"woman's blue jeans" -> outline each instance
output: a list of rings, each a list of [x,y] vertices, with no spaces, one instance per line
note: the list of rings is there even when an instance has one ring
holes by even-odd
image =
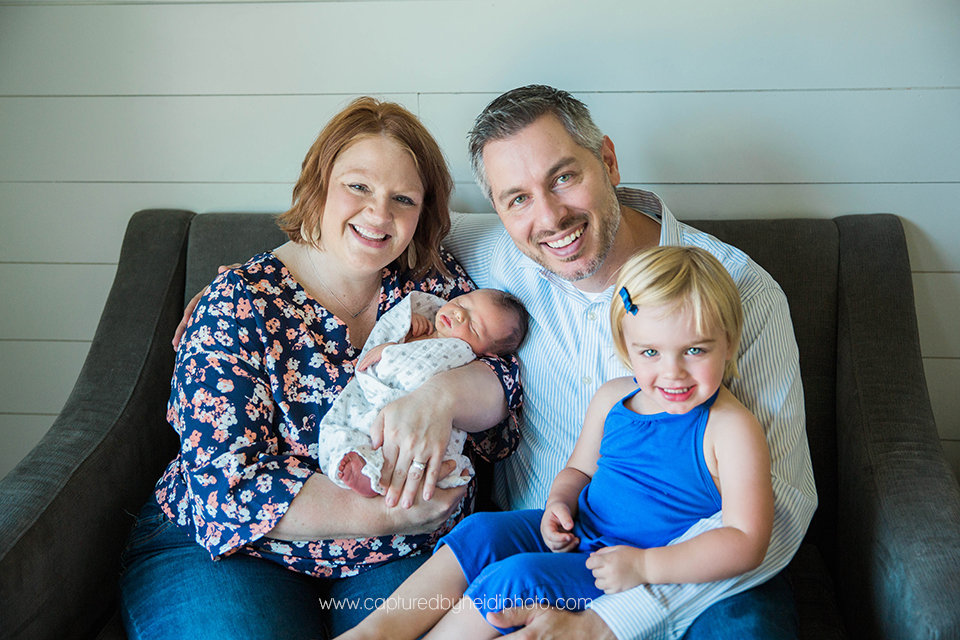
[[[192,530],[179,527],[168,519],[152,498],[143,508],[132,532],[122,558],[121,593],[121,613],[130,639],[186,638],[226,640],[235,639],[323,639],[335,636],[353,627],[394,591],[404,579],[426,560],[427,554],[390,562],[352,578],[336,579],[315,578],[294,572],[273,562],[237,553],[212,562],[208,552],[195,541]]]
[[[130,639],[185,638],[227,640],[235,638],[280,639],[322,639],[334,637],[355,626],[427,559],[427,554],[390,562],[353,578],[335,579],[310,578],[269,561],[236,553],[212,562],[208,552],[194,540],[192,531],[178,527],[165,516],[153,498],[143,507],[122,558],[124,569],[121,578],[121,613]],[[723,638],[787,639],[797,637],[797,614],[788,580],[781,574],[765,584],[718,603],[703,613],[685,635],[683,640]]]

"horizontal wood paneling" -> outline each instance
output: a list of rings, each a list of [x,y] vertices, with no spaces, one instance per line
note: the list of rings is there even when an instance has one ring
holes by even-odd
[[[62,408],[78,376],[90,346],[88,342],[38,342],[0,341],[0,414],[57,414]]]
[[[946,458],[952,469],[955,476],[960,480],[960,441],[952,440],[954,441],[941,441]]]
[[[57,417],[52,415],[18,415],[0,414],[0,439],[4,444],[0,449],[0,480],[19,463],[19,462],[39,441],[48,430]]]
[[[0,225],[0,262],[117,263],[126,226],[132,214],[141,209],[183,209],[198,212],[251,212],[278,213],[290,206],[293,182],[288,183],[219,184],[199,183],[0,183],[0,212],[4,213]]]
[[[617,143],[622,179],[626,182],[670,183],[959,182],[960,172],[960,89],[932,91],[870,91],[735,93],[585,94],[600,127]],[[288,182],[296,179],[303,156],[325,121],[349,99],[341,96],[266,96],[252,97],[0,98],[0,128],[7,138],[0,150],[0,175],[4,181]],[[457,181],[471,181],[464,140],[475,116],[494,95],[420,95],[420,116],[442,142]],[[417,111],[417,95],[386,95]]]
[[[776,2],[678,0],[668,3],[618,1],[587,3],[577,0],[364,2],[82,4],[78,6],[0,6],[0,95],[105,95],[420,92],[499,92],[528,82],[543,82],[579,91],[644,91],[960,86],[960,4],[943,0],[881,0]]]
[[[114,263],[118,260],[123,233],[131,214],[142,208],[180,208],[199,212],[234,211],[277,213],[289,206],[293,182],[283,183],[212,184],[206,183],[0,183],[0,211],[4,212],[0,237],[0,262],[79,262]],[[679,219],[794,217],[833,217],[839,215],[880,212],[897,214],[903,221],[914,271],[960,271],[960,184],[893,184],[717,185],[633,183],[629,185],[656,191]],[[452,203],[454,211],[489,212],[491,207],[473,182],[458,182]]]
[[[913,279],[922,352],[925,357],[948,358],[960,358],[960,273],[915,273]]]
[[[939,432],[943,439],[960,441],[960,394],[957,389],[960,384],[960,359],[936,359],[924,358],[924,371]]]
[[[898,215],[903,223],[913,271],[960,271],[960,187],[960,183],[946,184],[802,184],[798,185],[724,184],[676,184],[624,183],[624,185],[651,190],[660,195],[674,214],[681,220],[716,218],[761,218],[820,217],[830,218],[842,215],[870,213],[892,213]],[[474,212],[491,211],[491,206],[474,183],[459,182],[453,204],[454,210]],[[0,201],[4,191],[0,185]]]
[[[599,127],[615,142],[622,181],[653,183],[731,183],[960,182],[960,93],[959,89],[938,91],[861,91],[745,93],[611,93],[579,95],[588,103]],[[495,95],[425,95],[420,98],[421,116],[447,149],[465,147],[464,137],[474,118]],[[471,176],[465,151],[449,157],[456,179],[467,181]]]
[[[0,264],[0,323],[0,340],[59,340],[86,341],[92,340],[116,272],[116,265],[14,264]]]
[[[350,100],[351,96],[310,96],[218,97],[78,98],[0,98],[0,128],[7,138],[0,148],[0,177],[5,181],[214,182],[292,182],[297,179],[304,156],[325,123]],[[416,111],[416,95],[383,95]]]

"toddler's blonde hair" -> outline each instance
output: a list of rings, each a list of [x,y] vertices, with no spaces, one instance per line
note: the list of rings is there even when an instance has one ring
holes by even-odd
[[[685,307],[692,311],[697,331],[705,336],[710,327],[719,327],[725,334],[732,353],[737,354],[743,326],[743,314],[739,292],[732,278],[717,258],[703,249],[686,246],[658,246],[638,252],[627,261],[620,270],[611,303],[610,318],[614,344],[618,358],[628,368],[632,369],[622,329],[622,321],[627,311],[620,289],[625,288],[631,303],[637,307],[667,305],[671,313]],[[738,375],[735,354],[726,364],[724,374],[725,382]]]

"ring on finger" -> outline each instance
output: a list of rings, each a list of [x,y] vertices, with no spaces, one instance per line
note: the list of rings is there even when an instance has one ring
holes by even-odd
[[[426,463],[417,461],[413,461],[410,466],[410,470],[416,470],[422,472],[426,469]]]

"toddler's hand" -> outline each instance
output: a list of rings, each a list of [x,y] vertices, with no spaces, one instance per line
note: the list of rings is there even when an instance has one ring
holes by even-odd
[[[630,589],[646,582],[644,567],[644,550],[627,546],[614,546],[602,548],[591,553],[586,562],[586,567],[591,570],[595,579],[595,586],[606,594],[616,593]]]
[[[557,501],[546,505],[540,527],[543,538],[548,547],[554,552],[568,552],[576,548],[579,543],[579,538],[572,533],[574,522],[569,507],[564,503]]]
[[[356,368],[358,371],[362,371],[376,364],[382,357],[382,353],[385,348],[397,343],[384,343],[369,350],[359,362]]]

